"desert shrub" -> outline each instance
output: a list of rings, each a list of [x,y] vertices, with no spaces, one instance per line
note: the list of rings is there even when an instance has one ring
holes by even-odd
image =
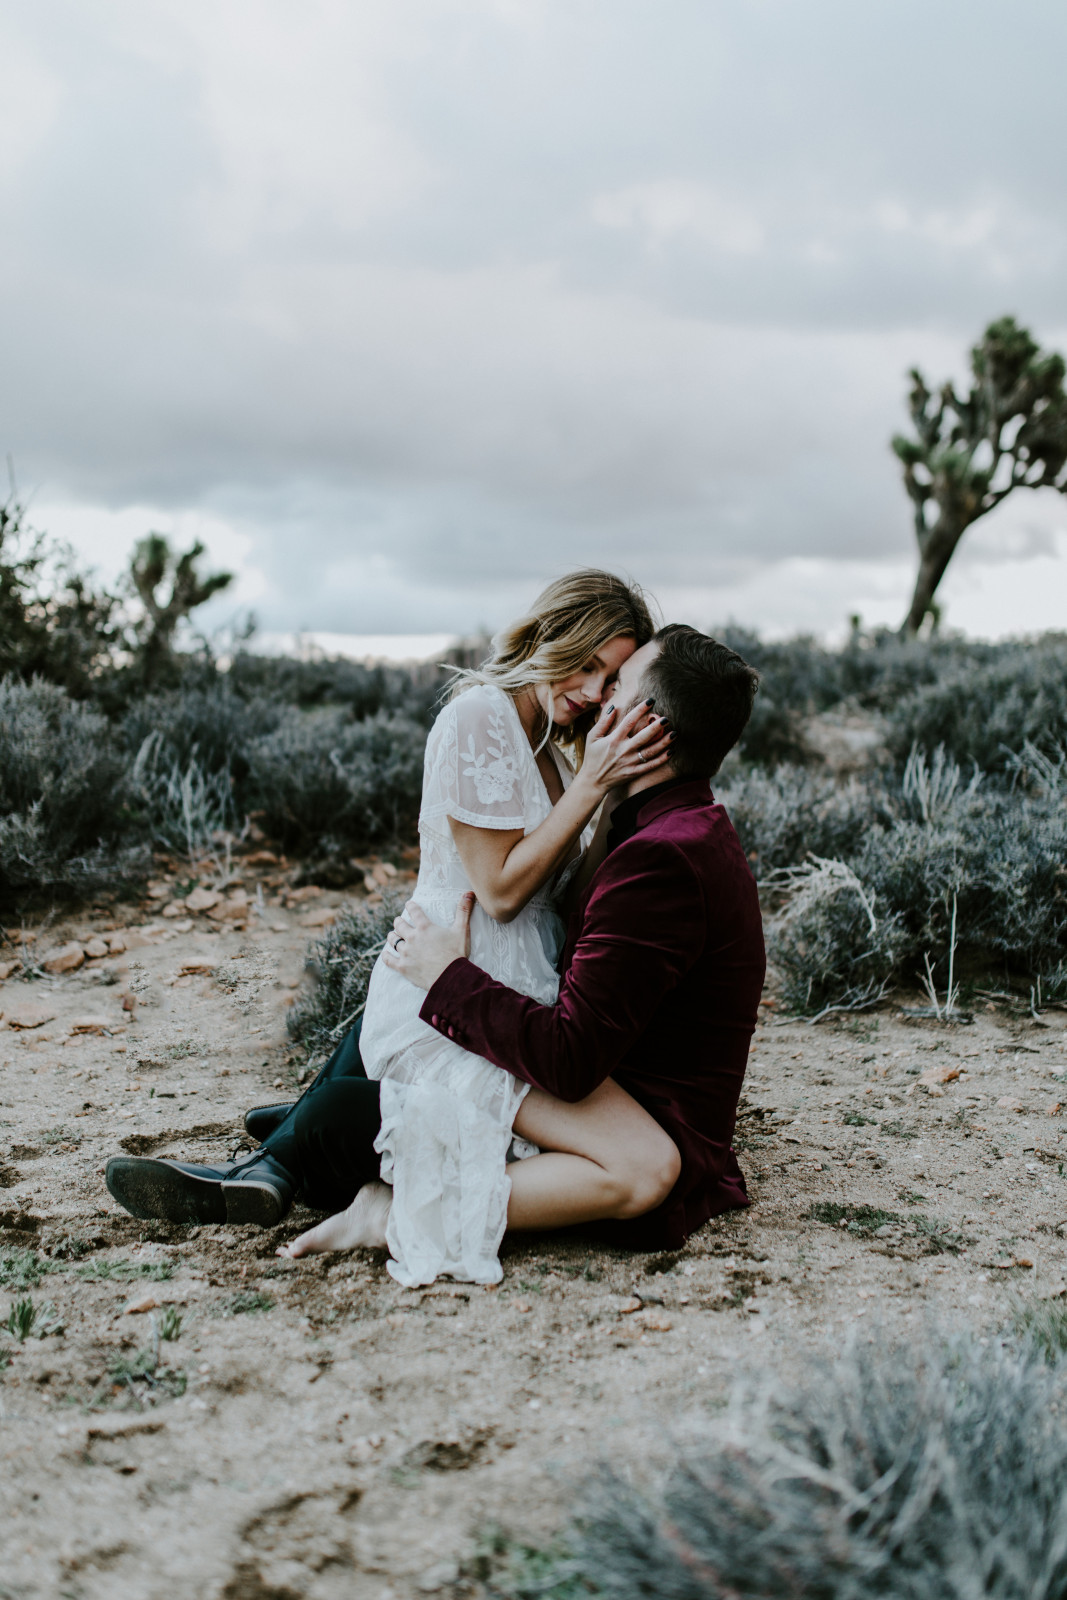
[[[261,814],[263,827],[289,847],[299,850],[314,846],[326,835],[355,847],[414,836],[420,800],[426,730],[407,716],[379,713],[360,722],[351,722],[338,710],[309,714],[290,710],[274,732],[250,744],[246,750],[249,772],[239,791],[245,808]]]
[[[127,769],[107,721],[90,707],[70,699],[65,690],[37,679],[28,684],[11,677],[0,681],[0,892],[9,894],[22,890],[83,891],[135,873],[145,862],[136,842],[138,831],[131,809]]]
[[[928,948],[940,959],[947,953],[953,900],[957,907],[957,934],[960,945],[976,959],[1035,973],[1051,972],[1067,953],[1067,817],[1061,805],[1023,800],[1002,793],[978,793],[959,798],[930,825],[900,818],[889,828],[873,831],[852,862],[858,875],[888,906],[899,913],[908,935],[907,953],[917,955]]]
[[[136,757],[149,737],[156,737],[172,762],[183,772],[194,760],[205,773],[229,772],[239,778],[247,773],[246,746],[276,729],[285,708],[261,696],[246,697],[236,692],[226,678],[216,676],[206,679],[200,678],[176,690],[140,697],[129,706],[122,720],[122,739],[131,756]]]
[[[782,977],[782,996],[789,1008],[803,1014],[820,1013],[833,1007],[856,1009],[876,1003],[884,995],[907,944],[902,919],[843,862],[816,858],[798,869],[787,869],[770,883],[790,890],[785,908],[771,921],[768,931],[768,950]]]
[[[138,798],[142,812],[151,829],[153,840],[169,850],[184,854],[191,861],[197,861],[210,852],[215,834],[230,827],[235,817],[231,778],[227,769],[206,770],[193,755],[184,766],[171,757],[161,733],[148,734],[131,768],[131,786]]]
[[[326,1057],[363,1012],[371,971],[404,900],[402,893],[387,894],[381,906],[342,912],[338,919],[310,949],[305,966],[314,984],[291,1011],[289,1021],[290,1035],[307,1049],[310,1058]]]
[[[905,1344],[857,1346],[812,1364],[798,1384],[786,1388],[769,1376],[736,1395],[726,1418],[683,1443],[661,1487],[639,1488],[612,1463],[584,1491],[585,1509],[568,1541],[572,1554],[540,1579],[543,1594],[553,1580],[582,1580],[591,1592],[618,1600],[654,1595],[663,1600],[720,1600],[721,1596],[803,1595],[815,1600],[928,1600],[947,1595],[963,1600],[1059,1600],[1067,1590],[1067,1541],[1063,1539],[1062,1508],[1067,1496],[1067,1368],[1047,1364],[1023,1347],[952,1338],[931,1329],[932,1336]]]
[[[357,721],[384,711],[402,713],[430,727],[445,677],[433,664],[411,666],[371,665],[342,658],[295,659],[287,657],[270,657],[243,652],[234,657],[226,678],[235,693],[243,698],[296,706],[306,710],[329,706],[343,707]]]
[[[827,857],[849,857],[857,851],[870,827],[891,823],[894,810],[877,776],[863,782],[855,778],[843,785],[827,773],[785,763],[770,771],[757,766],[733,770],[716,789],[716,796],[725,803],[758,880],[778,869],[802,863],[809,853]]]
[[[997,647],[983,662],[957,662],[901,700],[889,710],[891,747],[901,760],[914,744],[931,749],[939,743],[960,763],[974,761],[987,772],[1003,771],[1006,752],[1021,752],[1027,740],[1040,747],[1048,740],[1067,745],[1067,635],[1049,635],[1031,643],[1014,642]]]
[[[972,965],[1040,976],[1046,998],[1059,1000],[1067,967],[1067,816],[1056,787],[1056,771],[1034,795],[987,786],[980,773],[965,775],[940,746],[931,759],[914,749],[897,783],[879,776],[835,790],[829,779],[795,770],[741,775],[725,793],[743,840],[768,892],[768,948],[781,976],[788,1005],[809,1014],[829,1006],[868,1003],[888,982],[913,980],[928,954],[935,973],[946,975],[955,914],[956,944]]]

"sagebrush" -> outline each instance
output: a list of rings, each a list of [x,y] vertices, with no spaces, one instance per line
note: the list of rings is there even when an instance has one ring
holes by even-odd
[[[584,1509],[567,1541],[571,1552],[538,1575],[542,1594],[558,1579],[614,1600],[713,1600],[802,1595],[813,1600],[1058,1600],[1067,1592],[1067,1429],[1067,1363],[1046,1363],[1030,1344],[962,1338],[929,1328],[925,1336],[903,1345],[871,1341],[815,1360],[795,1386],[783,1387],[772,1376],[737,1394],[725,1419],[683,1439],[661,1487],[645,1487],[613,1461],[583,1493]],[[536,1592],[516,1584],[512,1595]]]

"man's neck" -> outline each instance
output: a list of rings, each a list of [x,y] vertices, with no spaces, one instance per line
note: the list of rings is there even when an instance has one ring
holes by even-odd
[[[669,764],[636,779],[614,791],[617,803],[633,797],[646,790],[653,789],[664,783],[673,780],[676,776]]]

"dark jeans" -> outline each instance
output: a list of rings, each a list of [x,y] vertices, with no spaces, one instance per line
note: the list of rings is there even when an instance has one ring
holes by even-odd
[[[347,1207],[364,1184],[380,1177],[380,1158],[372,1147],[380,1129],[379,1084],[368,1079],[360,1056],[359,1044],[362,1018],[347,1035],[280,1126],[264,1142],[262,1147],[293,1176],[304,1202],[313,1209],[335,1212]]]

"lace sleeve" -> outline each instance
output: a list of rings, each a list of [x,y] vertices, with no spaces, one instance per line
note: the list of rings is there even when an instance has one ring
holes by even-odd
[[[448,816],[472,826],[495,829],[520,829],[526,827],[522,790],[522,752],[515,747],[517,721],[502,690],[479,685],[462,693],[443,709],[432,731],[427,746],[420,826]]]

